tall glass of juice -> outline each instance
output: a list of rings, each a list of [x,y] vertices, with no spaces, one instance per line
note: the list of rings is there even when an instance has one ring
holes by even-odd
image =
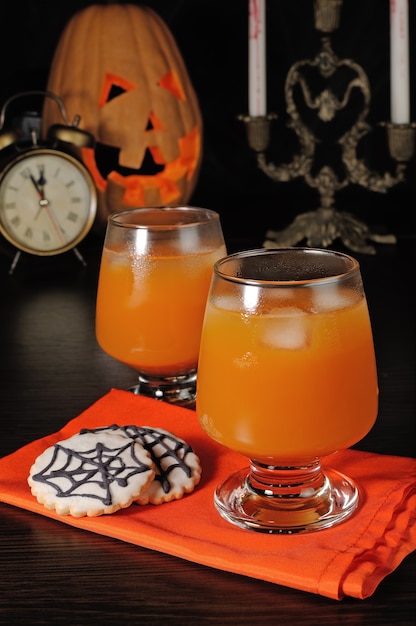
[[[196,408],[200,423],[208,435],[219,443],[248,457],[251,465],[229,477],[217,488],[214,498],[217,509],[224,518],[240,527],[270,533],[306,532],[330,527],[344,520],[354,512],[359,503],[359,490],[353,480],[330,467],[330,459],[323,464],[322,458],[355,444],[367,434],[375,422],[378,409],[378,384],[371,325],[359,265],[353,257],[336,251],[297,247],[273,250],[250,250],[227,256],[216,263],[205,315],[199,358]]]
[[[195,401],[197,362],[205,304],[215,261],[227,254],[218,212],[203,208],[182,206],[174,207],[130,209],[113,214],[109,217],[101,260],[96,305],[96,337],[101,348],[115,359],[133,367],[138,373],[137,383],[130,389],[136,393],[177,404],[192,407]]]

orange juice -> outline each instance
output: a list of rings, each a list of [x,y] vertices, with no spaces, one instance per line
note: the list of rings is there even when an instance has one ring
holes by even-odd
[[[230,448],[256,460],[297,460],[326,455],[356,443],[370,430],[376,418],[378,402],[377,378],[372,336],[366,300],[360,293],[338,291],[332,302],[330,290],[318,292],[305,288],[288,289],[279,303],[263,293],[261,305],[257,306],[254,286],[243,294],[248,301],[254,293],[252,312],[247,312],[249,306],[245,302],[245,313],[239,311],[242,305],[226,295],[208,301],[198,368],[197,411],[201,424],[210,437]]]
[[[182,256],[159,253],[155,255],[132,256],[104,248],[101,264],[97,298],[96,334],[101,348],[116,359],[146,374],[174,375],[196,367],[198,355],[203,315],[214,262],[226,253],[224,246],[206,251]]]

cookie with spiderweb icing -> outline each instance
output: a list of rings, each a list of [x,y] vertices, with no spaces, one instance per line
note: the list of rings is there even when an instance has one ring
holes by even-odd
[[[151,455],[141,443],[116,433],[90,432],[84,435],[78,434],[61,441],[50,447],[37,457],[29,472],[28,483],[33,494],[41,504],[61,515],[71,515],[75,517],[90,516],[90,517],[113,513],[118,510],[130,506],[153,481],[155,470]]]
[[[113,425],[92,430],[92,432],[107,432],[126,437],[136,442],[140,442],[150,455],[155,467],[155,475],[153,480],[150,484],[134,501],[138,504],[160,504],[181,498],[186,494],[191,493],[200,481],[202,471],[199,457],[195,453],[190,445],[174,434],[166,430],[148,426],[137,426],[133,425],[123,426]],[[91,432],[86,429],[80,432]]]

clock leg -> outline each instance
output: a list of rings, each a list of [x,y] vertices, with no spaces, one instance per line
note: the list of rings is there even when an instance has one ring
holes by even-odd
[[[12,275],[20,258],[21,254],[21,250],[18,250],[15,255],[9,269],[9,275]],[[71,251],[73,251],[75,255],[84,267],[86,267],[87,263],[82,255],[76,247]]]
[[[73,251],[76,256],[84,267],[88,266],[85,260],[77,248],[75,247],[74,249],[73,247]]]
[[[9,269],[9,275],[12,275],[17,264],[21,255],[21,251],[19,250],[18,250],[15,255],[11,265]]]

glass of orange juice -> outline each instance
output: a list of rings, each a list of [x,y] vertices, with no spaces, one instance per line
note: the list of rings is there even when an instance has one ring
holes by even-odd
[[[112,214],[109,218],[104,242],[99,275],[96,306],[96,337],[101,348],[111,356],[138,371],[138,382],[130,389],[136,393],[184,406],[194,407],[197,364],[203,317],[214,262],[227,254],[218,213],[209,209],[185,206],[173,207],[131,209]]]
[[[251,250],[230,255],[216,262],[205,314],[199,357],[196,408],[200,423],[207,434],[221,444],[248,457],[251,465],[229,476],[216,490],[214,500],[219,513],[237,526],[262,532],[287,534],[328,528],[344,520],[354,512],[359,503],[359,490],[352,479],[331,468],[329,455],[357,443],[369,432],[375,421],[378,409],[378,383],[372,332],[359,264],[353,257],[336,251],[296,247],[297,248]]]

